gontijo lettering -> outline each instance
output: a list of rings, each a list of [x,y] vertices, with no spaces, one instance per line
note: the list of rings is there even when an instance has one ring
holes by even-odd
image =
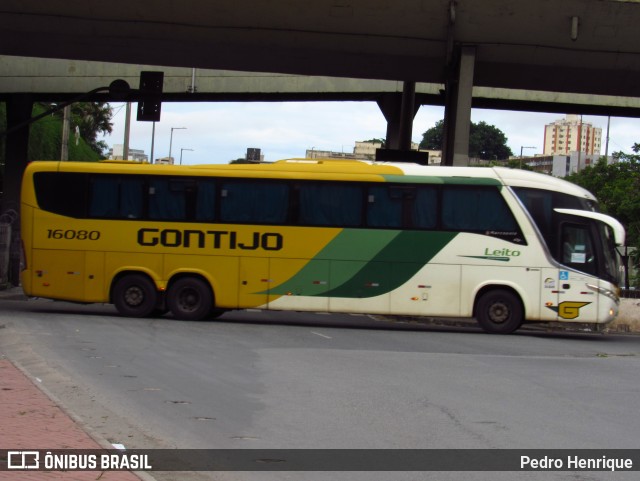
[[[231,249],[279,251],[283,246],[283,236],[278,233],[264,233],[256,232],[240,235],[235,231],[211,230],[206,231],[187,229],[183,230],[173,229],[142,228],[138,230],[137,239],[138,244],[144,246],[182,247],[187,248],[192,247],[217,249],[226,248]]]

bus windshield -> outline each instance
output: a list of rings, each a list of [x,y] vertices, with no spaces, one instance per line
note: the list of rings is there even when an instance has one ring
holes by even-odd
[[[597,222],[598,238],[602,239],[603,245],[603,260],[604,278],[612,282],[617,285],[621,285],[619,258],[616,248],[616,244],[613,229],[609,226],[601,222]]]
[[[616,220],[598,212],[597,204],[592,201],[563,193],[530,188],[514,187],[514,191],[531,216],[544,240],[552,257],[561,264],[596,276],[618,285],[619,281],[618,257],[615,248],[617,244],[624,244],[624,229]]]

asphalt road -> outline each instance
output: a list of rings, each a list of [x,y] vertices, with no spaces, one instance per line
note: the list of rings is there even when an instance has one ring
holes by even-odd
[[[171,319],[130,319],[119,317],[111,306],[93,305],[85,306],[42,300],[24,302],[0,300],[0,353],[19,364],[95,432],[110,441],[132,448],[511,448],[640,449],[640,335],[556,334],[524,330],[509,336],[488,335],[475,328],[440,327],[384,321],[365,316],[356,316],[248,311],[230,313],[212,322],[184,322]],[[550,479],[563,480],[637,479],[629,473],[466,473],[352,473],[200,473],[188,475],[153,473],[158,479],[294,480]]]

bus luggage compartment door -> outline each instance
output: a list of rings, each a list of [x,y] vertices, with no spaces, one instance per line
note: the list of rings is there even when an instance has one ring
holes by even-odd
[[[33,271],[32,296],[84,302],[85,256],[85,251],[48,249],[33,249]]]
[[[239,270],[238,308],[268,308],[268,294],[270,286],[272,283],[269,277],[269,259],[258,257],[240,257]]]

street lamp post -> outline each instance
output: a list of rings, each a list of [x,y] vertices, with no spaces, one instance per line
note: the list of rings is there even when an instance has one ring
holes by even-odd
[[[521,146],[520,159],[520,163],[519,168],[522,169],[523,153],[523,149],[533,149],[537,147],[531,146]]]
[[[169,155],[168,157],[170,162],[172,159],[171,155],[172,153],[172,143],[173,131],[176,130],[182,129],[186,129],[186,127],[171,127],[170,142],[169,151]]]
[[[180,151],[180,165],[182,165],[182,161],[183,151],[192,151],[195,149],[185,148],[181,148]]]

